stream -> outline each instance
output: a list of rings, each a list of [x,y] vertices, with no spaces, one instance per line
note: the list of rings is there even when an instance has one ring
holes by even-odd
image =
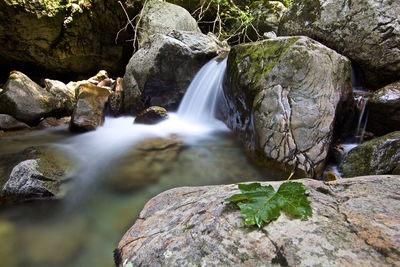
[[[221,86],[226,66],[226,60],[220,61],[212,60],[201,69],[190,86],[177,113],[169,113],[169,119],[156,125],[145,125],[133,124],[134,117],[106,118],[104,125],[95,131],[77,135],[69,132],[67,126],[44,130],[12,133],[6,133],[0,136],[0,155],[2,162],[11,154],[18,153],[27,147],[43,145],[60,151],[75,162],[76,167],[70,178],[71,186],[68,195],[61,200],[47,201],[34,201],[3,206],[0,210],[0,258],[5,266],[37,267],[42,266],[113,266],[113,251],[127,229],[132,225],[147,201],[159,193],[174,187],[225,184],[259,180],[283,180],[282,172],[261,169],[253,164],[246,156],[240,144],[226,126],[214,118],[215,103],[221,92]],[[129,160],[129,156],[139,144],[156,139],[167,140],[173,138],[178,139],[182,147],[174,158],[167,156],[167,160],[151,158],[143,161],[139,158],[139,163]],[[110,181],[120,181],[117,187],[110,185]],[[130,178],[129,188],[123,183]],[[128,172],[136,164],[141,167]],[[144,153],[143,159],[149,156]]]

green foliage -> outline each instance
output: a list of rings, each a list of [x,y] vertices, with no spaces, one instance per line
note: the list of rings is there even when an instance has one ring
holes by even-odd
[[[264,224],[269,224],[272,220],[276,220],[280,215],[281,210],[285,212],[288,216],[305,220],[310,216],[312,216],[312,209],[306,195],[307,187],[301,183],[295,182],[284,182],[279,188],[277,193],[271,185],[262,187],[260,183],[240,184],[238,186],[242,193],[234,195],[226,200],[237,204],[245,221],[245,226],[251,226],[256,225],[260,228],[262,228]]]
[[[257,28],[257,24],[264,23],[262,15],[260,18],[260,13],[279,14],[276,3],[275,5],[269,0],[198,0],[199,6],[193,14],[197,19],[202,28],[212,32],[221,40],[225,40],[232,44],[254,41],[261,39],[263,32],[259,33]],[[287,7],[291,5],[291,0],[281,0],[279,1]]]

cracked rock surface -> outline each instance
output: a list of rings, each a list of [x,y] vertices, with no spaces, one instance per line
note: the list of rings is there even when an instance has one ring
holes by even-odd
[[[224,89],[226,100],[225,121],[230,128],[241,137],[249,150],[279,164],[296,168],[310,177],[317,177],[321,175],[333,135],[334,126],[341,121],[346,108],[351,106],[351,89],[350,64],[348,60],[334,51],[307,37],[280,37],[256,43],[241,45],[232,48],[228,60],[228,67]]]
[[[400,79],[400,22],[399,18],[400,10],[400,2],[395,0],[306,0],[294,0],[292,6],[282,19],[279,28],[279,35],[305,35],[321,42],[356,62],[364,72],[367,85],[377,88],[394,81]]]
[[[245,227],[239,211],[233,204],[228,204],[224,200],[234,194],[239,192],[236,185],[176,188],[162,193],[149,201],[144,208],[136,222],[123,237],[115,253],[116,265],[119,266],[156,266],[311,266],[395,266],[400,264],[400,176],[366,176],[324,183],[320,181],[307,179],[299,180],[309,187],[309,197],[314,215],[307,221],[291,220],[283,215],[277,220],[261,229]],[[282,182],[266,182],[262,185],[270,184],[277,189]]]

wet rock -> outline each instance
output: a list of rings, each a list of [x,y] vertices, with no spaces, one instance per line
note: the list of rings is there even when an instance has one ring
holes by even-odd
[[[21,130],[25,129],[29,129],[30,127],[26,124],[17,120],[11,116],[6,114],[0,114],[0,130],[7,131]]]
[[[152,42],[152,35],[157,34],[163,34],[173,31],[171,30],[183,31],[196,32],[200,33],[201,32],[197,24],[196,20],[192,17],[188,11],[181,7],[170,3],[156,0],[149,0],[145,6],[142,12],[142,17],[140,21],[139,29],[143,29],[138,32],[139,45],[142,47],[146,42]]]
[[[35,83],[28,77],[22,73],[17,71],[11,71],[9,78],[4,87],[4,90],[0,96],[0,113],[8,114],[18,120],[26,123],[32,125],[38,122],[40,118],[49,116],[63,112],[59,108],[59,103],[56,97]]]
[[[281,21],[279,29],[279,35],[305,35],[319,41],[349,58],[360,66],[365,75],[366,85],[378,88],[392,82],[400,79],[400,51],[398,48],[400,45],[400,25],[398,22],[398,15],[400,12],[400,1],[382,1],[378,3],[373,0],[357,0],[353,1],[341,0],[311,0],[307,1],[299,0],[294,0],[292,6],[284,16]]]
[[[68,125],[70,123],[71,117],[63,117],[59,119],[52,117],[48,117],[41,121],[37,127],[39,129],[43,129],[56,127],[64,125]]]
[[[68,179],[73,170],[73,165],[69,158],[53,148],[39,147],[32,147],[23,151],[21,157],[25,159],[14,166],[12,169],[8,180],[3,187],[1,193],[1,198],[13,201],[22,201],[32,199],[62,198],[66,193]]]
[[[155,106],[153,106],[148,108],[137,116],[135,119],[134,123],[139,124],[156,124],[167,119],[168,119],[168,114],[166,109],[161,107]]]
[[[121,115],[123,112],[123,101],[124,97],[123,80],[122,78],[117,78],[114,90],[110,96],[108,101],[109,105],[109,109],[112,115],[115,116]]]
[[[397,196],[400,185],[400,176],[373,176],[342,180],[326,183],[314,180],[299,180],[309,187],[309,197],[314,215],[307,221],[294,220],[282,215],[276,220],[260,229],[245,227],[239,209],[224,200],[238,192],[237,185],[231,185],[177,188],[162,193],[149,201],[140,214],[135,224],[129,229],[120,242],[115,253],[117,266],[126,266],[130,263],[134,266],[160,266],[177,264],[187,266],[249,266],[280,265],[293,266],[338,265],[342,266],[387,265],[397,265],[400,261],[400,243],[399,236],[400,204]],[[281,182],[264,182],[264,186],[270,184],[277,189]]]
[[[132,57],[127,66],[123,81],[124,89],[124,110],[128,113],[137,113],[150,106],[162,106],[168,109],[176,109],[185,92],[191,81],[201,66],[217,54],[221,48],[218,43],[216,38],[202,34],[197,26],[186,27],[185,25],[192,25],[194,20],[187,11],[178,6],[163,2],[151,1],[143,16],[142,20],[149,22],[144,24],[147,28],[140,28],[139,36],[151,36],[151,38],[143,37],[146,42],[141,42],[138,50]],[[153,21],[149,19],[158,16],[163,18],[163,12],[181,14],[175,16],[169,17],[167,21],[159,20]],[[187,22],[179,20],[184,17]]]
[[[99,126],[101,126],[104,122],[105,117],[104,113],[105,105],[111,92],[103,87],[99,87],[90,83],[86,83],[79,86],[78,90],[79,92],[76,105],[73,113],[71,119],[70,125],[69,127],[71,131],[78,132],[83,132],[95,130]]]
[[[400,81],[399,81],[386,86],[379,90],[374,92],[370,98],[368,103],[369,115],[367,126],[369,130],[376,134],[381,135],[400,130]]]
[[[170,171],[179,154],[183,148],[183,142],[177,137],[173,136],[169,138],[157,138],[143,141],[137,145],[133,151],[124,158],[123,167],[118,169],[110,178],[109,182],[114,189],[123,192],[128,192],[139,188],[142,186],[156,182],[160,176]]]
[[[45,88],[45,89],[57,99],[57,108],[61,114],[66,115],[71,115],[73,111],[76,102],[75,95],[75,91],[70,89],[63,83],[59,81],[47,79],[44,80]]]
[[[116,44],[116,33],[126,25],[126,17],[118,1],[57,1],[53,0],[49,1],[35,0],[28,1],[10,0],[0,0],[0,7],[0,39],[2,46],[0,53],[2,64],[36,71],[40,73],[44,71],[64,75],[86,75],[101,68],[114,72],[123,71],[127,61],[126,56],[133,53],[132,43],[124,41],[132,38],[129,31],[120,33]],[[131,17],[140,10],[131,8],[127,11]]]
[[[344,120],[345,109],[350,106],[352,100],[350,63],[346,58],[317,42],[307,37],[282,37],[274,39],[268,39],[261,42],[235,46],[229,54],[226,79],[224,90],[226,100],[225,120],[227,124],[242,140],[254,155],[259,155],[290,169],[296,169],[310,177],[318,177],[322,175],[335,125],[340,126],[340,122]]]
[[[387,174],[392,172],[400,163],[400,130],[368,141],[351,150],[343,160],[340,166],[340,170],[344,177],[349,177],[365,175],[382,174]]]

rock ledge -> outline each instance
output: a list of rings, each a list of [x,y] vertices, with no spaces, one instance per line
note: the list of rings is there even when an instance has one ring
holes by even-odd
[[[307,221],[291,220],[283,215],[277,220],[260,230],[256,228],[245,228],[238,209],[233,205],[227,203],[223,200],[238,192],[236,185],[176,188],[162,193],[148,202],[136,222],[128,231],[120,242],[115,254],[116,266],[168,266],[172,265],[183,266],[309,266],[319,265],[324,266],[394,266],[400,263],[400,176],[366,176],[326,183],[309,179],[299,180],[309,187],[309,198],[312,204],[313,216]],[[278,188],[281,182],[264,182]]]

